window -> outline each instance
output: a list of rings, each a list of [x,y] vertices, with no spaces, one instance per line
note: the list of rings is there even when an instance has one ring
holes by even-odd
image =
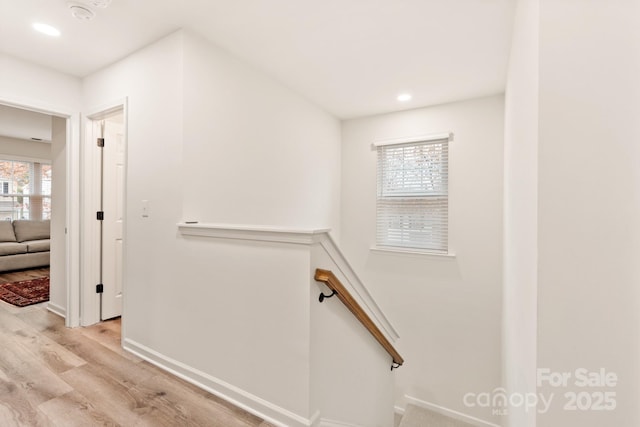
[[[50,219],[51,209],[51,165],[37,162],[6,160],[0,160],[0,220],[15,219]]]
[[[377,224],[377,246],[382,247],[400,248],[441,253],[448,253],[448,147],[450,135],[438,136],[376,144],[378,157]]]

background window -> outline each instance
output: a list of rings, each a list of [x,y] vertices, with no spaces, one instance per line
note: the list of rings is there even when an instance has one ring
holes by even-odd
[[[36,162],[5,160],[0,160],[0,220],[15,219],[50,219],[51,209],[51,165]]]
[[[377,233],[377,246],[390,247],[416,249],[448,253],[448,149],[449,137],[446,138],[405,143],[383,144],[377,146],[378,156]]]

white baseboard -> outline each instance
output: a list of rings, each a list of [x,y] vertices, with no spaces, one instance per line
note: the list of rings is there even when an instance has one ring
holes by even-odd
[[[47,310],[63,318],[66,318],[66,309],[50,302],[47,305]]]
[[[178,361],[163,355],[141,344],[126,338],[123,343],[124,349],[161,368],[255,415],[276,426],[289,427],[309,427],[317,424],[320,414],[316,413],[309,419],[296,414],[221,380]]]
[[[410,396],[405,395],[405,399],[407,403],[450,417],[476,426],[501,427],[500,425],[483,420],[473,416],[438,405]],[[395,408],[396,413],[404,414],[405,410],[397,406]]]
[[[321,419],[320,422],[319,427],[363,427],[358,425],[342,422],[334,420],[326,419]]]

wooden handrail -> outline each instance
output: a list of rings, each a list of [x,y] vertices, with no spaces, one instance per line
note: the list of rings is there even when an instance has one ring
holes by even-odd
[[[316,281],[322,282],[334,292],[342,302],[389,354],[392,358],[393,362],[399,366],[403,364],[404,361],[397,351],[358,303],[334,274],[330,270],[316,269],[314,277]]]

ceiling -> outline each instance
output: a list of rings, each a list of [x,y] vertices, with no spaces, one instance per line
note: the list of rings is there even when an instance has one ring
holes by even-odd
[[[113,0],[107,9],[93,8],[97,15],[92,21],[82,22],[71,17],[65,0],[0,0],[0,52],[80,77],[85,76],[180,28],[191,29],[273,77],[338,117],[349,118],[419,107],[504,92],[515,0],[166,0]],[[32,30],[31,23],[41,21],[57,27],[62,33],[60,37],[50,38]],[[403,104],[395,98],[401,92],[411,92],[413,99]]]

